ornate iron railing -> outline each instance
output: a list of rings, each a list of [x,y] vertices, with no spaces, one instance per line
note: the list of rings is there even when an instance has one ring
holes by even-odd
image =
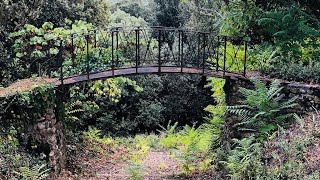
[[[47,68],[49,75],[59,76],[63,85],[63,80],[67,77],[80,75],[86,73],[88,80],[91,73],[110,70],[111,71],[124,68],[136,68],[137,73],[139,67],[159,67],[159,72],[161,72],[161,67],[180,67],[182,72],[184,67],[201,69],[203,74],[209,71],[220,71],[224,74],[228,72],[246,75],[246,67],[248,42],[243,38],[234,38],[223,36],[219,36],[215,34],[188,29],[161,27],[132,27],[130,28],[116,27],[101,31],[96,30],[80,34],[72,34],[64,38],[59,41],[59,53],[53,58],[48,57],[47,64],[41,66]]]

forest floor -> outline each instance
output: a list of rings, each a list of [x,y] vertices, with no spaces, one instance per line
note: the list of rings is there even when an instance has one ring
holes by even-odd
[[[156,180],[159,179],[168,179],[165,177],[175,176],[181,174],[181,169],[179,166],[179,159],[170,156],[169,152],[151,150],[144,159],[140,166],[133,166],[128,163],[122,163],[124,162],[116,163],[96,164],[87,170],[91,172],[95,172],[96,177],[93,179],[111,179],[115,180],[126,179],[134,177],[140,177],[144,179]],[[131,170],[135,170],[134,169],[138,170],[135,175]]]
[[[71,175],[70,172],[64,172],[59,179],[75,179],[106,180],[115,180],[138,179],[154,180],[167,179],[171,179],[178,176],[183,173],[180,164],[181,160],[177,158],[171,156],[169,152],[164,150],[160,151],[153,149],[151,149],[145,157],[142,163],[138,166],[132,165],[130,162],[120,161],[113,162],[104,160],[99,158],[94,158],[89,160],[85,158],[79,161],[82,167],[82,175]]]

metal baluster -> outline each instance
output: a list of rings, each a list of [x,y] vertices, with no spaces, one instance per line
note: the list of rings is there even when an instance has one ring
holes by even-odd
[[[88,81],[90,79],[89,74],[90,76],[90,61],[89,46],[89,37],[90,39],[89,35],[85,35],[86,43],[86,61],[87,65],[86,69],[87,73],[87,77]]]
[[[74,41],[74,34],[72,34],[71,37],[71,47],[72,45],[71,49],[72,53],[72,58],[71,56],[72,60],[72,66],[75,67],[75,55],[74,50],[75,52]]]
[[[159,46],[158,53],[158,72],[161,72],[161,44],[162,46],[161,39],[161,31],[159,28],[158,41]]]
[[[224,36],[224,58],[223,73],[223,77],[225,77],[226,67],[226,54],[227,42],[227,38],[228,37]]]
[[[198,64],[197,64],[199,69],[200,65],[200,50],[201,38],[201,34],[202,33],[198,32],[198,44],[197,42],[198,45],[197,50],[198,48],[197,60]]]
[[[178,56],[178,61],[181,62],[181,32],[179,29],[178,34],[178,41],[179,39],[178,48],[178,54],[179,58]]]
[[[202,66],[203,70],[202,68],[203,75],[205,71],[205,67],[206,55],[206,33],[203,33],[203,68]]]
[[[111,33],[112,37],[112,43],[111,41],[112,51],[111,64],[112,72],[112,76],[114,76],[114,32],[113,29]]]
[[[138,73],[138,64],[139,56],[140,56],[139,53],[139,49],[140,51],[139,46],[140,39],[139,35],[140,33],[139,28],[135,30],[136,36],[136,64],[135,62],[136,66],[136,73]]]
[[[98,47],[97,46],[97,30],[94,30],[94,48]]]
[[[243,75],[245,78],[246,74],[246,69],[247,55],[247,50],[248,42],[246,41],[244,41],[245,45],[245,49],[244,60],[244,70]]]
[[[220,42],[220,36],[218,36],[218,42],[216,50],[216,71],[219,71],[219,56]]]
[[[48,66],[48,70],[47,74],[50,79],[51,77],[51,73],[52,67],[51,58],[50,49],[48,49],[47,52]]]
[[[184,54],[184,46],[183,48],[184,44],[184,33],[185,32],[181,31],[182,35],[180,36],[182,36],[181,40],[182,38],[181,43],[182,43],[181,48],[182,48],[181,51],[181,72],[183,72],[183,66],[184,56],[183,58]]]
[[[117,28],[116,32],[117,30],[116,35],[116,61],[115,66],[118,67],[119,65],[119,28]]]
[[[64,83],[63,67],[63,40],[60,41],[59,54],[59,58],[61,62],[60,73],[60,77],[61,85],[65,84]]]

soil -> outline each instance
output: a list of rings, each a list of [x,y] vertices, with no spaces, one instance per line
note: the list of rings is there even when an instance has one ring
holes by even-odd
[[[73,180],[77,179],[88,180],[125,180],[130,179],[130,175],[129,171],[130,165],[128,162],[117,162],[103,161],[100,159],[92,160],[87,160],[81,161],[82,171],[82,175],[73,175],[69,172],[63,172],[58,180]],[[143,180],[156,180],[177,179],[172,177],[178,177],[182,174],[182,170],[180,166],[181,160],[177,158],[171,157],[169,152],[163,151],[150,150],[141,165],[140,172],[139,176],[141,176]]]

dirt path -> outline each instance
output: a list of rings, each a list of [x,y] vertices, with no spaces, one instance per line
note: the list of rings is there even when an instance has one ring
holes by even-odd
[[[181,170],[180,166],[181,160],[171,157],[170,156],[168,152],[154,151],[150,151],[147,156],[143,162],[144,172],[146,172],[146,174],[144,177],[144,179],[152,180],[165,179],[168,177],[176,175],[181,174]]]
[[[143,163],[138,167],[130,166],[130,163],[119,162],[115,163],[107,162],[91,161],[83,162],[84,169],[84,175],[80,177],[78,176],[66,174],[58,179],[67,179],[74,180],[72,179],[91,180],[123,180],[134,179],[131,171],[130,173],[130,169],[138,168],[135,172],[137,176],[144,180],[163,180],[170,179],[170,177],[181,174],[181,170],[180,165],[181,160],[174,158],[170,156],[169,152],[163,151],[159,151],[151,150],[144,159]]]
[[[171,157],[169,153],[164,151],[159,151],[151,150],[147,155],[142,163],[140,167],[133,167],[126,163],[115,163],[117,164],[108,163],[102,166],[98,166],[94,167],[96,171],[96,176],[92,179],[96,179],[122,180],[130,179],[130,173],[130,168],[137,168],[136,175],[140,177],[145,180],[158,180],[169,179],[168,177],[176,175],[181,174],[181,170],[179,166],[180,160],[176,158]]]

